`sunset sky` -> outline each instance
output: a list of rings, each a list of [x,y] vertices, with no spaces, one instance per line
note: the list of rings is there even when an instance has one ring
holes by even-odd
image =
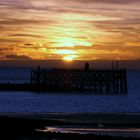
[[[30,59],[39,60],[99,60],[97,59],[110,60],[114,59],[121,60],[132,60],[140,58],[140,0],[0,0],[0,60],[26,60]]]

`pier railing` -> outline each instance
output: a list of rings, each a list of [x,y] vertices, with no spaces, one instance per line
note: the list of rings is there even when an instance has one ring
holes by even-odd
[[[127,92],[127,80],[126,69],[118,69],[98,70],[88,70],[90,69],[81,70],[40,70],[40,68],[37,70],[32,70],[31,73],[31,84],[36,86],[38,90],[73,90],[88,91],[92,91],[93,93],[97,93],[116,94],[126,94]]]

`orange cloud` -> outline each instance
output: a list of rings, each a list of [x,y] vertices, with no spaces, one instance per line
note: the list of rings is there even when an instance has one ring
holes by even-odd
[[[84,60],[101,59],[135,59],[139,57],[140,43],[139,44],[140,20],[139,15],[140,11],[139,7],[140,1],[138,0],[80,0],[73,0],[65,2],[64,0],[46,0],[48,1],[40,0],[0,0],[0,33],[0,58],[7,59],[13,59],[14,58],[8,56],[15,56],[14,59],[23,59],[27,56],[32,59],[38,59],[42,60],[49,59],[72,59]]]

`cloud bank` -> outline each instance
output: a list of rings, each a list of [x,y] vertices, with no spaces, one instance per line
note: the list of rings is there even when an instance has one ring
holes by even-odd
[[[26,58],[46,60],[47,59],[62,59],[71,54],[67,53],[62,54],[57,52],[69,52],[74,51],[75,59],[83,60],[88,59],[92,60],[93,59],[138,59],[140,50],[140,17],[139,19],[140,7],[139,9],[140,1],[138,0],[70,0],[66,2],[62,0],[0,0],[0,44],[0,57],[4,59],[26,59]]]

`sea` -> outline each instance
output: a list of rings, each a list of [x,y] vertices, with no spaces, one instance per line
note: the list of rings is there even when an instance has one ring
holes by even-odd
[[[128,94],[118,95],[103,95],[99,94],[87,93],[72,92],[70,93],[62,92],[56,93],[58,92],[42,92],[38,93],[34,92],[12,91],[0,91],[0,112],[3,113],[25,113],[23,112],[30,113],[48,113],[52,112],[67,113],[140,113],[140,71],[138,70],[128,70],[127,72],[128,90]],[[30,72],[32,68],[10,67],[1,67],[0,70],[0,83],[29,83],[30,81]]]

